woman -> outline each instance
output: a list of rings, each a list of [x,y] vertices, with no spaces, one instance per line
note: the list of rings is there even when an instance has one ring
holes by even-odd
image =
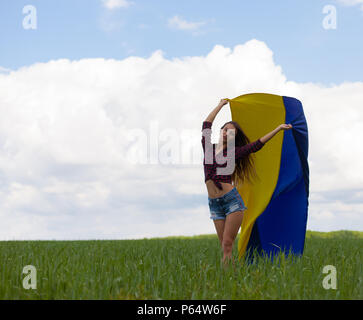
[[[292,124],[282,124],[272,131],[264,136],[251,143],[237,122],[231,121],[225,123],[221,128],[220,137],[218,144],[211,144],[211,126],[216,116],[223,106],[229,102],[225,99],[221,99],[220,103],[208,116],[203,123],[202,129],[203,133],[202,138],[202,143],[204,154],[204,165],[205,181],[208,193],[208,199],[211,216],[210,217],[214,223],[223,252],[222,264],[225,266],[232,257],[232,250],[233,244],[242,222],[243,217],[243,213],[247,208],[236,188],[239,183],[243,183],[246,177],[251,182],[250,175],[255,173],[253,162],[252,153],[256,152],[262,148],[273,136],[281,130],[287,130],[292,128]],[[231,157],[231,147],[234,151]],[[218,171],[224,168],[224,172]]]

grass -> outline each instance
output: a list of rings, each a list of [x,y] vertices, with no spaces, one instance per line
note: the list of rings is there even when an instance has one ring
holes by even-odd
[[[224,270],[220,262],[222,254],[216,234],[191,237],[174,237],[132,240],[53,241],[0,241],[0,299],[363,299],[363,232],[343,231],[325,233],[307,231],[304,256],[293,260],[291,256],[280,256],[272,262],[262,257],[258,257],[256,265],[236,261],[237,267]],[[324,290],[322,283],[327,274],[322,273],[324,265],[332,265],[336,267],[337,275],[337,289]],[[23,279],[27,276],[22,272],[25,265],[33,265],[36,269],[37,289],[23,289]],[[237,238],[232,254],[237,257]]]

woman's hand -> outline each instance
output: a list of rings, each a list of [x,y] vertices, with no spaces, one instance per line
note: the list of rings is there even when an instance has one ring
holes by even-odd
[[[228,103],[228,100],[224,99],[221,99],[219,105],[220,106],[222,106]]]
[[[265,144],[268,141],[274,136],[281,130],[288,130],[292,128],[292,125],[290,124],[282,124],[280,125],[272,131],[267,134],[258,140]]]
[[[222,108],[224,105],[228,103],[228,100],[226,99],[221,99],[220,102],[217,107],[214,108],[208,116],[205,121],[213,122],[215,118],[218,113]]]
[[[288,130],[292,128],[292,125],[290,124],[282,124],[278,127],[280,131],[281,130]]]

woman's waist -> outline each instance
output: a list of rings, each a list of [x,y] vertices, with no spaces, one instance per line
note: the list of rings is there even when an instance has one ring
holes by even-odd
[[[205,182],[206,184],[207,189],[208,193],[208,197],[212,199],[213,198],[218,198],[222,197],[233,189],[234,189],[234,187],[231,183],[227,182],[220,182],[222,189],[219,189],[215,184],[213,180],[210,179]]]

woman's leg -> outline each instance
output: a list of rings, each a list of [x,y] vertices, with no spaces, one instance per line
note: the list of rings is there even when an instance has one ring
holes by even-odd
[[[224,254],[223,259],[223,263],[224,261],[225,265],[232,256],[232,250],[234,241],[237,235],[242,223],[243,217],[243,211],[237,211],[227,215],[226,217],[223,236],[222,240],[223,254]]]
[[[221,246],[222,247],[223,236],[225,224],[225,220],[223,219],[215,219],[217,220],[213,220],[217,233]]]

